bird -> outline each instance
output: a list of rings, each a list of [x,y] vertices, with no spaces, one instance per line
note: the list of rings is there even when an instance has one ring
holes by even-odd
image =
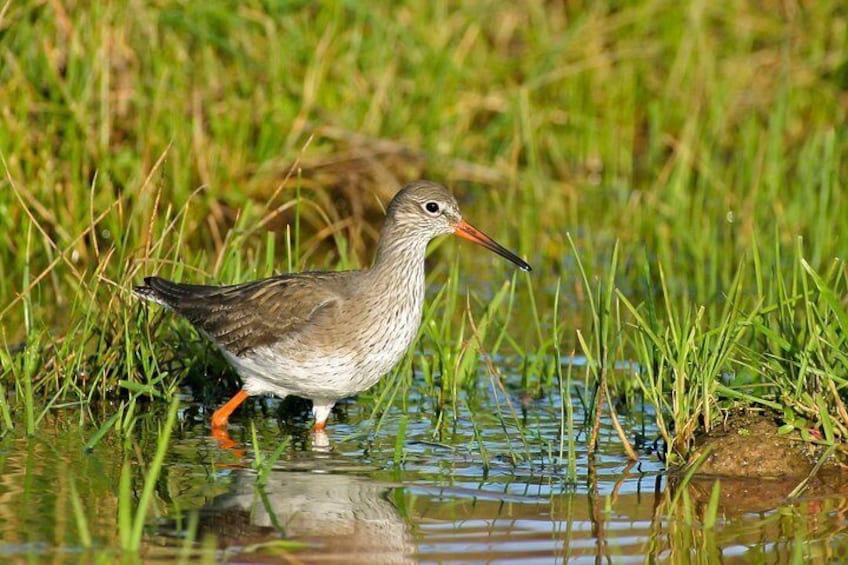
[[[273,395],[282,398],[291,395],[312,400],[313,430],[322,433],[335,402],[370,389],[395,366],[415,340],[421,321],[425,296],[425,257],[428,243],[438,236],[452,234],[473,242],[511,261],[523,271],[531,271],[531,265],[464,220],[456,199],[445,186],[425,179],[405,185],[389,202],[371,268],[342,271],[308,271],[274,276],[256,281],[223,286],[188,284],[148,275],[133,291],[139,298],[166,307],[189,321],[200,333],[212,341],[241,378],[242,389],[211,415],[212,431],[226,429],[231,414],[250,396]]]

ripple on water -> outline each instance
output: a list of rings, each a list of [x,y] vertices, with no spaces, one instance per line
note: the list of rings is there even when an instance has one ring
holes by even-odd
[[[268,415],[246,413],[235,420],[231,433],[240,448],[222,451],[209,434],[202,408],[189,406],[172,440],[156,493],[156,514],[149,517],[146,556],[167,561],[183,548],[192,514],[198,515],[197,538],[210,534],[216,539],[214,557],[248,561],[274,560],[288,554],[307,562],[333,559],[371,563],[512,561],[518,563],[593,562],[600,556],[613,562],[671,561],[693,548],[752,558],[771,552],[786,553],[798,531],[805,532],[805,555],[825,557],[842,548],[846,498],[821,494],[758,512],[721,513],[714,529],[703,528],[704,499],[697,492],[710,494],[711,485],[693,487],[689,514],[671,502],[675,494],[665,479],[662,464],[648,453],[635,465],[624,456],[610,422],[602,421],[599,451],[592,456],[586,451],[586,429],[578,427],[572,462],[559,417],[563,408],[555,390],[529,402],[515,393],[478,393],[464,400],[441,428],[436,430],[430,398],[414,389],[406,402],[417,409],[404,412],[398,404],[391,408],[377,434],[369,421],[370,409],[363,400],[342,403],[343,416],[332,424],[325,448],[307,431],[306,416],[285,424]],[[117,548],[117,487],[124,455],[118,436],[107,435],[89,455],[80,448],[97,428],[79,430],[79,414],[68,411],[48,415],[35,438],[7,436],[0,444],[0,555],[13,556],[76,553],[82,551],[70,501],[72,482],[88,518],[94,547]],[[133,492],[139,492],[155,443],[160,416],[150,414],[133,439]],[[648,414],[621,415],[627,433],[657,436]],[[277,462],[266,461],[285,435],[291,442]],[[264,463],[256,464],[250,425],[254,425]],[[406,432],[398,451],[397,434],[402,416],[407,418]],[[577,397],[565,399],[575,407],[575,423],[584,420]],[[277,402],[265,402],[267,413],[273,415]],[[201,551],[202,542],[189,546],[190,551]]]

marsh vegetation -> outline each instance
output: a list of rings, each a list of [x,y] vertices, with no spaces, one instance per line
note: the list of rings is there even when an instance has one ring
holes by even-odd
[[[633,3],[421,4],[149,3],[126,1],[79,6],[53,2],[8,3],[0,8],[0,367],[1,538],[5,555],[63,560],[153,557],[222,559],[236,551],[313,558],[328,544],[313,523],[282,520],[297,514],[292,492],[362,502],[334,510],[383,522],[393,546],[380,546],[388,556],[435,561],[641,555],[671,562],[695,554],[702,563],[740,554],[751,560],[826,561],[845,548],[842,487],[820,488],[813,475],[836,472],[845,458],[848,327],[846,112],[848,22],[841,3]],[[308,404],[252,400],[236,422],[237,451],[222,450],[208,437],[207,416],[239,387],[235,375],[206,341],[173,315],[139,306],[130,289],[146,274],[217,285],[307,269],[349,269],[369,264],[385,204],[400,185],[421,177],[449,184],[468,216],[535,266],[525,275],[461,242],[440,240],[429,247],[427,305],[417,345],[377,387],[337,408],[329,452],[309,439]],[[701,436],[730,429],[758,444],[758,426],[723,426],[738,414],[772,425],[774,436],[796,444],[809,466],[775,497],[733,507],[714,480],[683,488],[710,456]],[[340,526],[333,551],[372,553],[380,536],[344,534]],[[467,555],[452,545],[456,531],[474,540]],[[308,487],[316,470],[338,480]]]

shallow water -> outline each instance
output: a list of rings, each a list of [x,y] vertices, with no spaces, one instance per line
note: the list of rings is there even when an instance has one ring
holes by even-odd
[[[515,417],[503,398],[481,391],[463,400],[455,422],[447,412],[440,428],[429,398],[412,391],[403,403],[396,401],[375,433],[368,402],[353,400],[343,403],[332,418],[326,438],[308,432],[308,414],[299,413],[285,423],[275,416],[279,401],[261,400],[234,417],[230,435],[236,446],[225,450],[208,434],[207,411],[186,399],[155,490],[155,504],[147,519],[142,554],[147,561],[170,562],[180,557],[204,561],[250,563],[296,562],[443,563],[502,562],[530,563],[729,562],[830,562],[846,555],[846,500],[840,496],[818,496],[787,502],[779,492],[770,502],[749,503],[736,491],[721,499],[716,525],[710,528],[702,522],[713,481],[697,481],[677,498],[656,455],[642,450],[639,463],[628,462],[608,421],[602,426],[600,451],[592,456],[585,451],[586,434],[578,428],[572,466],[560,441],[561,401],[554,390],[540,399],[510,398]],[[154,410],[143,416],[126,440],[111,432],[89,453],[82,448],[97,429],[83,424],[86,415],[70,407],[47,415],[34,438],[6,436],[0,444],[0,560],[83,562],[119,559],[118,484],[125,456],[131,463],[133,500],[138,500],[164,415]],[[643,434],[651,441],[656,433],[642,413],[623,417],[629,435]],[[93,544],[84,549],[73,505],[75,489]],[[276,462],[269,459],[284,437],[290,442]],[[256,466],[253,427],[262,464]],[[575,396],[575,423],[583,419]]]

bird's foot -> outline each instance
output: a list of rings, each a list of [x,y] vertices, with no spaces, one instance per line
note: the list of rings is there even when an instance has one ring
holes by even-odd
[[[212,436],[217,443],[219,448],[223,450],[229,451],[241,460],[246,455],[243,449],[239,447],[239,444],[232,439],[227,431],[226,427],[212,427]]]

